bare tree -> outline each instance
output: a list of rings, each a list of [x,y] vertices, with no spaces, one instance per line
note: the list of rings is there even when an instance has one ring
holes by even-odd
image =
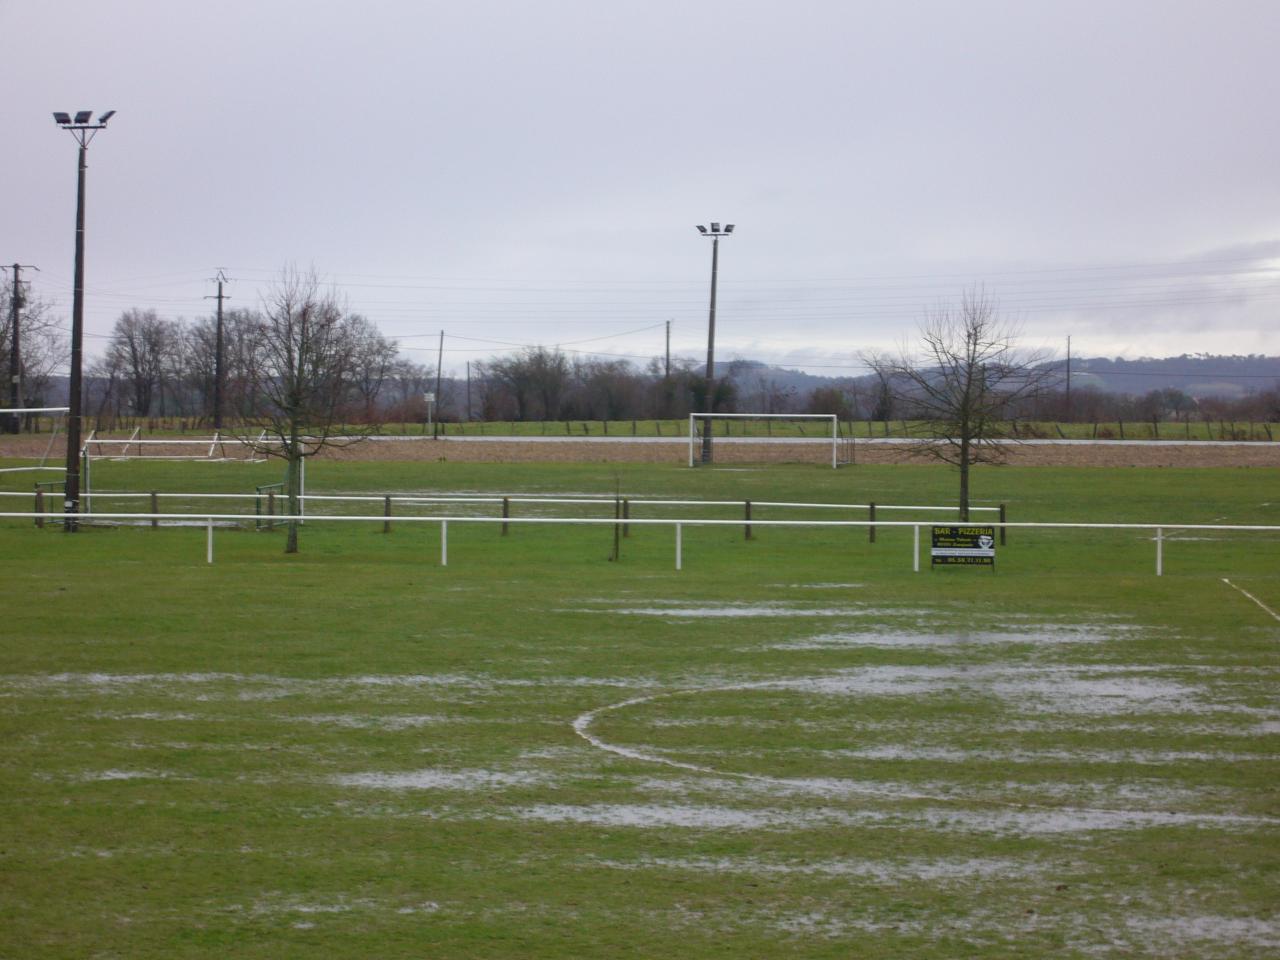
[[[374,421],[378,419],[376,412],[379,395],[392,374],[399,350],[396,343],[385,338],[373,323],[362,316],[354,315],[348,318],[349,332],[357,345],[354,357],[354,385],[363,406],[362,416],[365,421]]]
[[[131,388],[134,412],[141,417],[153,413],[153,401],[163,394],[166,376],[171,368],[170,359],[180,339],[179,327],[175,322],[161,319],[154,310],[129,309],[123,313],[114,326],[107,352]]]
[[[69,340],[61,325],[63,320],[54,316],[50,303],[38,296],[23,294],[18,304],[20,312],[20,347],[19,394],[20,406],[44,406],[50,400],[47,396],[55,370],[66,365],[69,354]],[[11,321],[12,317],[11,288],[9,284],[0,284],[0,368],[7,376],[12,342]],[[29,414],[25,417],[27,430],[33,429],[37,422],[35,415]],[[10,395],[6,386],[2,399],[7,404]]]
[[[286,460],[286,491],[290,519],[285,553],[297,553],[300,485],[302,462],[325,448],[350,444],[374,431],[371,423],[354,430],[344,422],[357,405],[356,368],[362,337],[369,335],[368,325],[345,313],[335,294],[322,292],[317,277],[288,271],[265,296],[257,339],[257,361],[252,369],[253,388],[262,405],[261,414],[272,442],[260,442],[246,436],[261,451]]]
[[[941,309],[927,317],[921,329],[921,359],[914,360],[904,352],[896,359],[879,356],[867,358],[892,404],[923,421],[926,440],[920,452],[958,467],[960,520],[969,520],[971,466],[976,463],[996,463],[1004,460],[1010,442],[1016,442],[1004,428],[1007,410],[1048,387],[1060,376],[1044,355],[1019,352],[1015,347],[1017,330],[999,317],[995,304],[980,288],[964,293],[958,309]]]

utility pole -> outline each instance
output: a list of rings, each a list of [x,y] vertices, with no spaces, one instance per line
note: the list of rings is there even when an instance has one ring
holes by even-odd
[[[715,399],[714,356],[718,263],[718,246],[719,238],[732,234],[735,224],[726,224],[722,231],[720,222],[712,222],[709,229],[701,224],[696,227],[703,236],[710,236],[713,240],[713,246],[708,333],[708,346],[705,376],[705,389],[706,395],[704,405],[706,414],[714,413]],[[713,458],[712,441],[712,421],[709,417],[703,420],[704,428],[701,456],[701,463],[710,464]]]
[[[436,415],[433,422],[433,439],[438,438],[440,417],[439,412],[440,408],[442,361],[444,333],[443,329],[440,333],[437,370],[435,390],[436,404]]]
[[[77,532],[80,494],[80,472],[82,412],[82,366],[84,287],[85,193],[88,145],[99,130],[103,130],[116,111],[110,110],[100,115],[95,124],[92,119],[92,111],[82,109],[73,116],[65,112],[54,112],[54,119],[60,128],[70,131],[78,144],[78,168],[74,275],[66,452],[63,532]]]
[[[1066,417],[1067,421],[1071,422],[1072,418],[1071,399],[1071,336],[1067,335],[1067,342],[1066,371],[1066,388],[1065,395]]]
[[[224,337],[223,300],[230,298],[224,295],[223,288],[227,279],[223,270],[220,267],[214,280],[217,284],[217,294],[212,297],[206,295],[205,299],[217,299],[214,374],[213,420],[214,430],[220,430],[222,425],[223,390],[224,378]]]
[[[22,374],[20,347],[20,310],[25,304],[23,296],[20,275],[22,269],[39,269],[31,265],[22,265],[15,262],[10,268],[13,272],[13,286],[11,296],[11,345],[9,363],[10,393],[10,408],[17,409],[23,407]],[[21,414],[14,413],[8,420],[7,431],[16,435],[21,429]]]
[[[670,380],[670,348],[671,320],[667,320],[666,325],[665,357],[664,378]]]
[[[469,423],[472,417],[471,384],[471,375],[470,362],[466,361],[466,419]]]

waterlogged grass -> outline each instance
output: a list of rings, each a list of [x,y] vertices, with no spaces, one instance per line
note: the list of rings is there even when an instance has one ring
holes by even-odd
[[[0,530],[6,599],[0,677],[0,956],[256,957],[883,956],[1261,956],[1280,950],[1276,777],[1280,763],[1280,623],[1223,577],[1280,611],[1280,541],[1268,534],[1166,542],[1166,577],[1155,578],[1150,534],[1014,531],[997,571],[910,572],[910,533],[847,531],[684,529],[685,570],[675,572],[672,531],[635,528],[613,563],[611,528],[449,526],[449,567],[439,566],[439,525],[306,526],[300,556],[283,556],[281,534],[218,530],[210,567],[202,529],[91,528],[74,537],[8,520]],[[355,464],[317,465],[312,489],[606,493],[847,502],[943,502],[952,490],[948,472],[928,467],[685,471],[657,467]],[[1274,471],[1005,470],[980,473],[984,502],[1008,501],[1014,519],[1276,522]],[[185,478],[169,463],[132,478],[141,488]]]

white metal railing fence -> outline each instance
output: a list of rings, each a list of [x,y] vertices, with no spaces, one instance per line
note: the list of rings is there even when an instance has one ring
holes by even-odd
[[[1226,531],[1280,533],[1279,525],[1234,524],[1043,522],[988,522],[981,525],[1007,529],[1132,530],[1152,532],[1155,545],[1155,576],[1163,576],[1165,530],[1192,531]],[[496,524],[618,526],[624,522],[619,518],[520,517],[516,518],[403,516],[398,522],[417,523],[439,523],[440,529],[441,566],[448,566],[448,524]],[[215,523],[253,521],[255,515],[231,514],[84,513],[75,515],[79,521],[109,520],[174,521],[189,523],[193,520],[204,520],[207,531],[207,562],[213,563],[213,535]],[[675,569],[683,569],[683,528],[687,526],[711,527],[740,525],[738,520],[695,518],[632,518],[628,524],[638,526],[673,527],[675,536]],[[755,520],[756,525],[764,527],[832,528],[866,528],[877,524],[868,520],[783,520]],[[919,521],[878,521],[878,526],[913,529],[913,572],[920,571],[920,529],[933,524]],[[371,515],[311,515],[306,522],[383,522],[385,518]],[[30,511],[0,512],[0,518],[35,519],[43,515]]]

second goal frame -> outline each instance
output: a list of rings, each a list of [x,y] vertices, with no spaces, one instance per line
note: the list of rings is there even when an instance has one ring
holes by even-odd
[[[695,464],[695,441],[697,437],[697,420],[795,420],[824,422],[830,425],[831,465],[833,469],[838,468],[839,420],[836,414],[774,414],[752,413],[690,413],[689,418],[689,441],[688,464],[692,468]]]

